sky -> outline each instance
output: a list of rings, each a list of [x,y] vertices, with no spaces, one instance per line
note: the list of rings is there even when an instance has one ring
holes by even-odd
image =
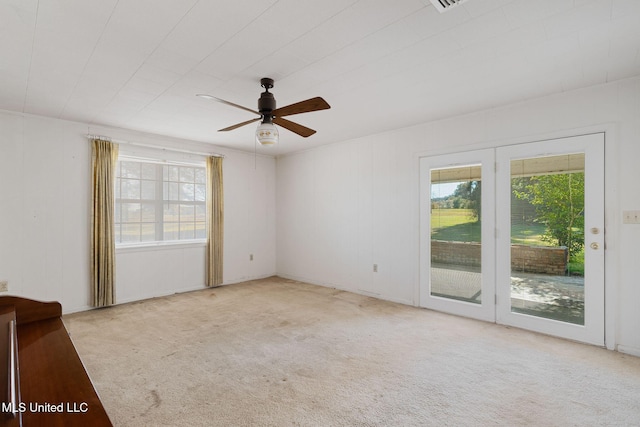
[[[446,197],[452,194],[460,183],[461,182],[454,182],[450,183],[438,183],[432,184],[431,189],[431,197],[434,198]]]

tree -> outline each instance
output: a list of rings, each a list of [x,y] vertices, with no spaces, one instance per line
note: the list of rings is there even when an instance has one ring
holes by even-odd
[[[546,224],[546,231],[541,239],[568,248],[569,258],[580,251],[584,245],[584,173],[568,173],[564,174],[544,175],[527,178],[515,178],[512,186],[514,193],[518,198],[526,200],[536,207],[536,221]]]
[[[456,188],[453,195],[458,204],[458,207],[465,209],[471,209],[473,212],[473,216],[478,222],[481,217],[481,181],[477,180],[461,182]]]

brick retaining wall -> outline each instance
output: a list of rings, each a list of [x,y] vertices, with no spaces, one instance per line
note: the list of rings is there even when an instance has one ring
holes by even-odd
[[[567,267],[567,256],[568,252],[566,247],[554,247],[519,245],[511,245],[511,263],[513,271],[559,275],[564,275]],[[479,267],[481,258],[481,247],[479,243],[455,242],[432,240],[431,245],[431,254],[432,262],[443,264],[453,264],[463,266]]]

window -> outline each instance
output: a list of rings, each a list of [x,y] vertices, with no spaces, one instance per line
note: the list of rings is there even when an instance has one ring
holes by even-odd
[[[130,158],[120,158],[117,166],[115,196],[115,222],[116,244],[123,244],[166,241],[178,241],[206,239],[206,225],[206,170],[204,166],[163,163]]]

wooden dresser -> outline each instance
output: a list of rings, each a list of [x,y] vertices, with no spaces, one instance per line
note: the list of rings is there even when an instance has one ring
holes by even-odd
[[[0,300],[0,342],[5,348],[0,350],[0,426],[21,426],[25,427],[42,426],[50,427],[57,426],[87,426],[96,427],[112,425],[80,359],[61,319],[61,305],[56,302],[41,302],[18,297],[2,296]]]

